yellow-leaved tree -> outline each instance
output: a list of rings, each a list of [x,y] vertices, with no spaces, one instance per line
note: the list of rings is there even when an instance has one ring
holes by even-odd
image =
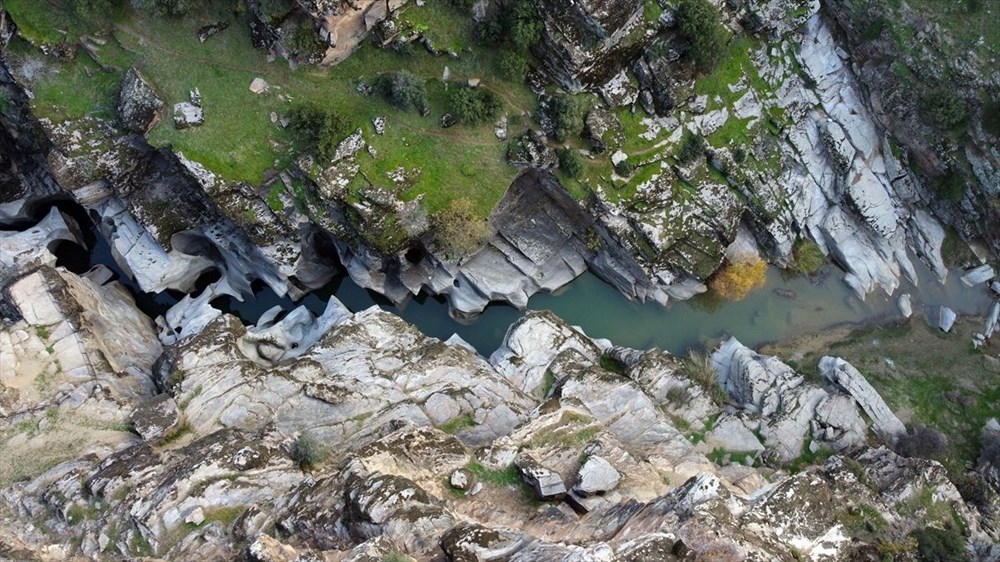
[[[727,262],[708,280],[709,287],[717,296],[733,301],[739,301],[746,297],[749,292],[764,285],[766,281],[767,266],[765,262],[756,258],[751,260],[734,263]]]

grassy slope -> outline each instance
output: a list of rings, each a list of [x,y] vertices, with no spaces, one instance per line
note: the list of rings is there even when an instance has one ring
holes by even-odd
[[[820,351],[810,351],[799,363],[801,371],[818,378],[817,364],[822,354],[842,357],[860,370],[902,420],[909,425],[920,424],[934,426],[948,435],[953,453],[943,461],[953,474],[962,474],[965,462],[978,458],[980,430],[988,419],[1000,414],[1000,367],[989,365],[983,353],[973,350],[970,342],[972,332],[982,329],[982,323],[961,319],[949,335],[928,326],[916,317],[908,322],[897,326],[864,328]],[[777,352],[786,357],[789,351],[777,345]]]
[[[440,79],[447,65],[453,81],[462,82],[471,77],[483,78],[483,85],[503,94],[511,114],[534,108],[533,97],[525,86],[492,79],[492,54],[475,48],[456,59],[432,56],[417,45],[414,56],[405,57],[366,45],[341,65],[328,70],[309,66],[292,71],[284,61],[268,63],[264,52],[252,48],[244,15],[236,16],[218,1],[202,7],[199,13],[181,19],[144,17],[131,12],[115,14],[107,44],[99,48],[98,59],[123,71],[134,64],[157,87],[170,105],[187,99],[188,90],[199,87],[204,99],[206,123],[200,128],[177,131],[166,118],[148,136],[154,145],[169,145],[230,179],[259,182],[268,168],[284,165],[300,150],[288,133],[270,121],[272,111],[282,116],[294,102],[309,102],[340,111],[371,133],[371,117],[381,115],[388,117],[387,134],[382,137],[369,136],[380,157],[375,160],[362,158],[362,169],[375,184],[389,186],[385,174],[403,165],[422,169],[417,181],[403,193],[404,199],[426,194],[425,204],[432,213],[460,195],[472,198],[483,216],[498,201],[517,172],[503,162],[503,146],[493,135],[492,126],[440,128],[436,119],[446,111],[446,86]],[[120,73],[103,71],[82,51],[72,63],[47,61],[56,70],[35,82],[37,114],[57,120],[91,114],[105,117],[112,116]],[[432,113],[427,117],[398,110],[379,99],[357,93],[358,80],[374,78],[379,72],[406,69],[427,79]],[[54,3],[43,11],[33,2],[17,0],[6,5],[31,40],[51,43],[62,37],[56,29],[68,29],[71,39],[99,26],[72,17]],[[403,11],[401,20],[436,21],[431,35],[441,46],[467,48],[470,21],[442,7],[411,7]],[[230,20],[230,28],[202,44],[195,38],[196,29],[207,21]],[[254,95],[247,88],[257,75],[273,86],[267,95]]]

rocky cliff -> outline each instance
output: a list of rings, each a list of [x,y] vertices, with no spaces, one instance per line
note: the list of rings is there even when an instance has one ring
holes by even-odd
[[[502,347],[486,359],[457,341],[430,339],[389,313],[373,309],[350,314],[333,301],[324,317],[245,328],[229,315],[214,319],[196,336],[163,350],[151,323],[118,285],[42,266],[4,289],[18,313],[0,328],[3,403],[2,553],[15,559],[122,558],[296,560],[448,559],[453,560],[868,560],[887,551],[916,552],[912,537],[930,528],[958,530],[969,557],[995,560],[997,535],[993,513],[965,503],[939,463],[899,456],[877,441],[892,442],[902,427],[856,369],[831,357],[822,383],[807,380],[777,358],[758,355],[733,340],[723,345],[706,365],[711,378],[664,352],[631,350],[589,337],[547,313],[531,313],[510,328]],[[830,456],[815,467],[791,462],[823,451]],[[988,497],[998,498],[989,462],[983,462]],[[277,358],[276,344],[293,352]]]

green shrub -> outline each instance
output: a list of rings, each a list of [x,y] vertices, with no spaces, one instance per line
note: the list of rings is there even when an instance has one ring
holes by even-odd
[[[374,86],[386,100],[402,110],[412,107],[418,111],[422,111],[427,106],[425,81],[409,72],[403,71],[384,73],[376,79]]]
[[[318,35],[309,20],[300,22],[289,29],[286,42],[293,52],[299,55],[308,55],[317,51],[320,47]]]
[[[453,91],[450,97],[451,111],[458,121],[468,124],[476,125],[495,120],[503,107],[502,99],[495,93],[484,88],[460,87]]]
[[[942,459],[950,452],[948,439],[943,433],[934,428],[923,426],[915,426],[911,432],[898,437],[894,447],[897,453],[906,457],[915,457],[931,459]]]
[[[699,133],[687,132],[682,139],[679,147],[675,155],[675,157],[679,163],[686,164],[704,154],[705,144],[704,139]]]
[[[325,461],[329,453],[325,446],[309,432],[303,432],[298,437],[292,446],[290,453],[291,458],[303,469],[313,467]]]
[[[496,19],[492,18],[477,23],[474,28],[473,33],[473,37],[476,43],[485,46],[495,46],[501,43],[504,38],[504,29],[502,23]]]
[[[445,3],[457,10],[465,12],[469,11],[472,7],[476,0],[446,0]]]
[[[500,76],[509,80],[517,82],[523,82],[528,72],[528,62],[524,57],[514,52],[505,50],[500,53],[497,60],[497,65]]]
[[[964,551],[964,541],[962,537],[957,531],[949,529],[948,530],[931,527],[925,527],[912,533],[917,542],[919,560],[929,562],[964,562],[969,560]]]
[[[827,258],[823,253],[821,248],[814,242],[803,239],[799,239],[793,248],[793,258],[792,269],[800,273],[807,275],[813,275],[819,272],[827,262]]]
[[[614,165],[614,170],[618,175],[623,177],[627,177],[631,176],[634,172],[634,165],[627,158]]]
[[[120,5],[120,0],[71,0],[72,6],[77,14],[83,17],[100,16],[106,16],[114,8]]]
[[[681,0],[677,10],[677,21],[679,30],[691,43],[690,55],[698,70],[702,72],[711,72],[723,51],[726,40],[725,31],[720,24],[721,17],[718,10],[707,0]]]
[[[966,103],[952,88],[938,87],[924,93],[920,100],[920,114],[928,123],[942,129],[950,129],[965,121],[967,110]]]
[[[582,174],[584,167],[584,162],[582,157],[576,150],[570,149],[560,149],[558,153],[559,168],[567,177],[574,178],[578,177]]]
[[[300,136],[311,146],[315,148],[320,158],[325,159],[331,158],[335,151],[338,144],[346,135],[349,128],[348,120],[342,115],[334,111],[324,110],[313,104],[303,104],[293,108],[289,115],[291,129]]]

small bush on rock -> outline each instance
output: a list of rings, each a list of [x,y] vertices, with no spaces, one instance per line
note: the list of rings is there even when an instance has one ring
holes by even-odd
[[[325,461],[328,455],[328,451],[324,445],[309,432],[303,432],[298,437],[292,446],[290,453],[291,459],[298,463],[301,468],[306,469],[311,468]]]
[[[982,124],[985,131],[995,137],[1000,138],[1000,102],[991,102],[985,104],[982,111]]]
[[[764,285],[766,281],[767,264],[758,259],[750,261],[735,263],[725,263],[709,280],[709,286],[712,291],[727,300],[738,301],[746,297],[749,292]]]
[[[696,158],[704,154],[705,144],[704,139],[699,133],[686,132],[675,155],[679,163],[686,164],[692,161]]]
[[[947,201],[957,202],[961,200],[965,193],[966,187],[966,181],[961,173],[953,169],[949,169],[944,175],[935,180],[933,184],[935,192],[939,197]]]
[[[949,452],[949,445],[947,437],[941,432],[936,429],[926,426],[915,426],[909,433],[899,437],[895,445],[896,453],[906,457],[916,457],[930,459],[941,459]]]
[[[576,150],[570,149],[562,149],[558,151],[559,168],[567,177],[576,178],[582,174],[584,167],[584,162],[582,157]]]
[[[523,82],[528,72],[528,62],[524,57],[514,52],[504,50],[499,55],[497,61],[498,70],[500,75],[504,78],[516,82]]]

